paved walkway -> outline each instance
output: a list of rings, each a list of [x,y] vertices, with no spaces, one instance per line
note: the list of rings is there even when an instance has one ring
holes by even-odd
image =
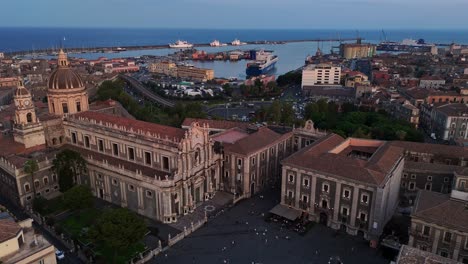
[[[368,242],[358,237],[337,233],[333,230],[317,223],[305,236],[301,236],[293,231],[281,228],[279,224],[273,222],[269,223],[264,221],[263,215],[278,203],[279,196],[277,192],[270,194],[265,194],[263,199],[259,196],[242,201],[238,204],[207,223],[207,224],[166,251],[157,256],[151,263],[260,263],[269,264],[282,263],[309,264],[314,263],[318,264],[329,263],[331,257],[335,259],[339,256],[343,263],[350,264],[354,263],[365,264],[388,264],[389,260],[384,259],[379,251],[370,248]]]
[[[183,232],[184,226],[190,228],[192,222],[195,223],[204,219],[206,213],[208,217],[212,216],[224,208],[232,204],[233,199],[233,195],[229,193],[221,191],[218,191],[215,195],[211,200],[205,201],[195,209],[193,213],[190,213],[178,219],[178,221],[169,225]]]

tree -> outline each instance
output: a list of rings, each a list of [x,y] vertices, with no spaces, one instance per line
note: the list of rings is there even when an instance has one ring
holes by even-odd
[[[134,213],[127,209],[123,208],[116,209],[108,209],[98,218],[96,224],[90,229],[89,234],[92,241],[96,244],[102,244],[109,248],[113,249],[114,253],[114,260],[109,262],[114,263],[119,252],[142,240],[147,230],[145,222]]]
[[[35,185],[35,181],[34,174],[40,169],[36,160],[27,160],[24,165],[24,171],[30,175],[31,179],[33,193],[33,197],[35,197],[36,191]]]
[[[52,171],[58,176],[59,180],[60,191],[64,192],[72,188],[76,181],[78,176],[84,173],[86,169],[86,163],[79,153],[72,150],[66,149],[57,154],[53,162]]]
[[[88,186],[84,185],[77,185],[68,190],[64,193],[64,205],[65,205],[67,209],[75,210],[79,210],[92,207],[94,202],[94,198],[90,188]]]

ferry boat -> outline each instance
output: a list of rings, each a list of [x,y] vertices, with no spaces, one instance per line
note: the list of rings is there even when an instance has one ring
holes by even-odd
[[[272,52],[268,52],[263,50],[257,51],[253,50],[250,52],[250,56],[252,60],[247,63],[246,71],[246,75],[250,77],[251,76],[257,76],[268,73],[269,72],[274,69],[277,62],[279,60],[277,56],[272,54]]]
[[[172,48],[192,48],[193,46],[193,44],[189,43],[186,41],[184,41],[178,40],[174,43],[169,44],[169,47]]]
[[[415,40],[413,39],[405,39],[401,42],[384,41],[377,45],[377,50],[380,51],[406,52],[430,52],[432,47],[435,45],[431,44],[427,44],[424,39]]]
[[[211,48],[212,47],[217,47],[226,46],[228,45],[224,43],[220,43],[218,40],[214,40],[214,41],[210,43]]]
[[[246,45],[247,43],[239,41],[241,40],[236,39],[230,43],[232,44],[230,45],[235,46]]]

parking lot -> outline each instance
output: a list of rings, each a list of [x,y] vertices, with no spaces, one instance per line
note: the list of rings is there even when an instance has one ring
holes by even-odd
[[[333,230],[316,223],[309,232],[302,236],[292,230],[282,228],[279,223],[271,222],[265,222],[264,217],[273,206],[277,204],[279,196],[276,191],[266,194],[242,201],[238,204],[211,221],[194,233],[158,256],[150,263],[329,263],[330,259],[339,259],[344,263],[380,264],[389,263],[389,260],[384,259],[379,251],[368,246],[368,242],[360,238],[338,233]]]

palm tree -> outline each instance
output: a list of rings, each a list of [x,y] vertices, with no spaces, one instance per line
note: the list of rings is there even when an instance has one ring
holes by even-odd
[[[31,178],[33,194],[33,197],[35,197],[36,191],[35,187],[35,183],[34,174],[40,169],[36,160],[27,160],[24,165],[24,171],[29,174],[30,174]]]

